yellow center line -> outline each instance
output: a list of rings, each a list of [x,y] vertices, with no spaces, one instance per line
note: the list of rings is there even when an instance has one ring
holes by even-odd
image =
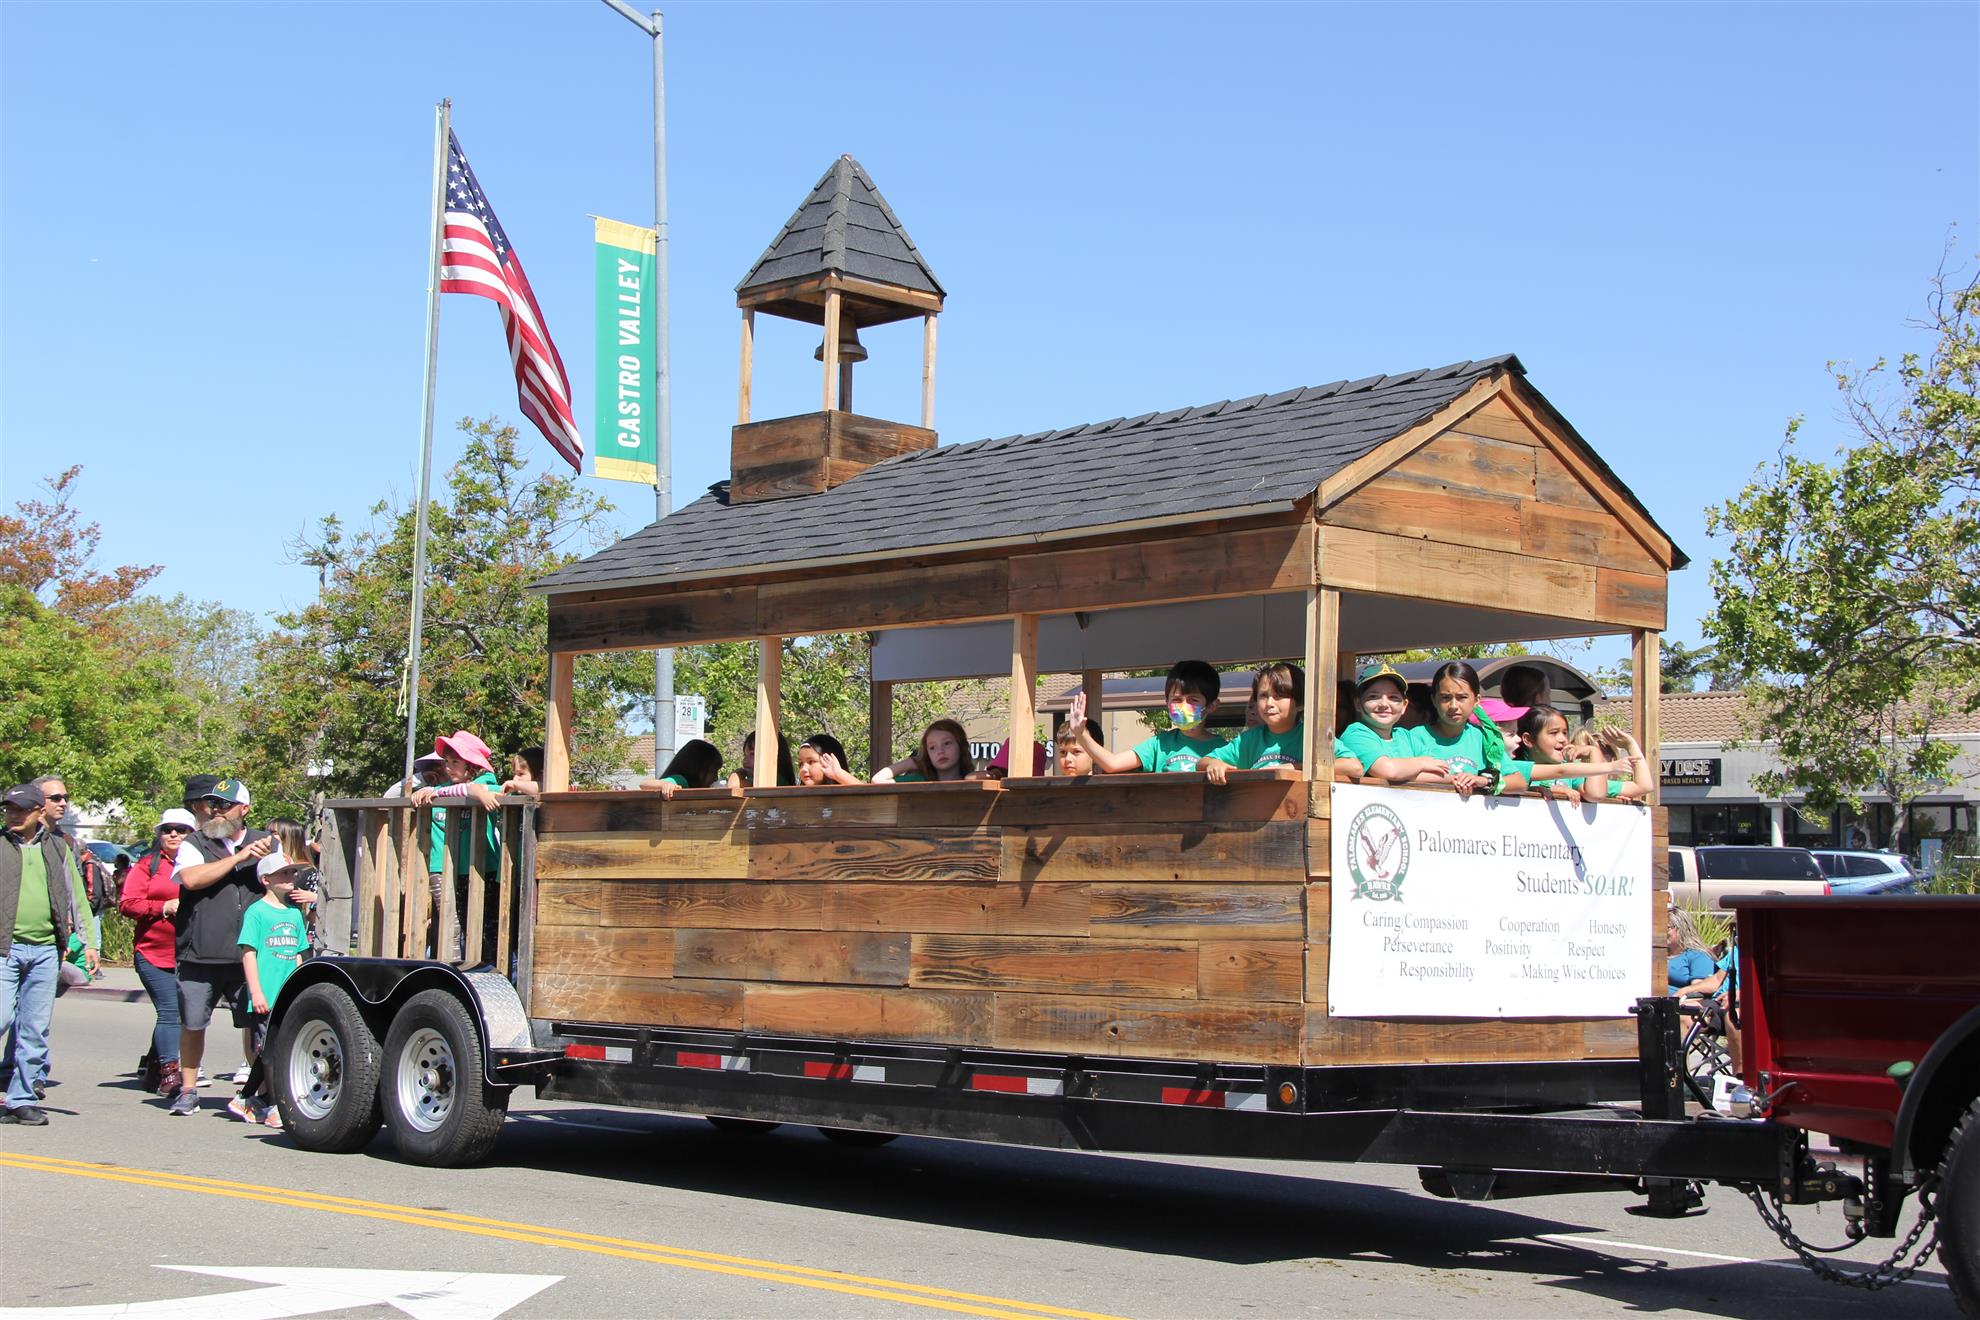
[[[163,1171],[0,1152],[0,1166],[273,1204],[655,1263],[1006,1320],[1037,1320],[1041,1317],[1063,1317],[1067,1320],[1118,1320],[1111,1316],[904,1282],[509,1221]]]

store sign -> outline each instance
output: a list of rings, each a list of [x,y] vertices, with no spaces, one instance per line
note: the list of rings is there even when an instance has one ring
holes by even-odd
[[[1478,1017],[1623,1016],[1651,986],[1652,888],[1650,811],[1638,805],[1569,805],[1539,798],[1494,798],[1338,784],[1333,787],[1328,1012],[1335,1017],[1430,1016]]]
[[[1721,760],[1717,758],[1665,758],[1660,762],[1660,784],[1667,787],[1715,787],[1721,785]]]

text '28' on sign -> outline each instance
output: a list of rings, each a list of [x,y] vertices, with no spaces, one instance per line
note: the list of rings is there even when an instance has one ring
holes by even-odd
[[[1621,1016],[1651,987],[1652,889],[1650,811],[1642,806],[1573,804],[1537,798],[1499,798],[1339,784],[1333,790],[1328,998],[1330,1016],[1546,1017]]]

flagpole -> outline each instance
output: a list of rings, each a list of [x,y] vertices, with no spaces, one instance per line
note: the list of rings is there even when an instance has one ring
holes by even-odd
[[[437,348],[446,178],[450,130],[450,100],[444,99],[437,105],[431,218],[425,364],[421,432],[420,470],[408,659],[408,689],[404,781],[406,791],[411,792],[413,767],[416,757],[428,522],[437,368]]]

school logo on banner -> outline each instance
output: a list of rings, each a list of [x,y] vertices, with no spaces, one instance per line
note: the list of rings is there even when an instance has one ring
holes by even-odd
[[[1407,829],[1398,814],[1383,803],[1367,805],[1353,817],[1347,831],[1348,869],[1355,886],[1355,897],[1381,901],[1400,901],[1400,890],[1409,867],[1410,847]]]

